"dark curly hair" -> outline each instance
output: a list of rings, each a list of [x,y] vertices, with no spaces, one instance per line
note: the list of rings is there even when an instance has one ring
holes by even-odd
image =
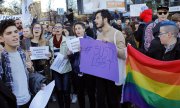
[[[10,26],[17,26],[15,24],[15,20],[11,19],[6,19],[8,20],[1,20],[0,23],[0,36],[3,36],[4,31]]]
[[[114,19],[113,18],[110,12],[106,9],[101,9],[103,10],[99,10],[95,13],[95,17],[98,13],[101,13],[101,15],[103,19],[106,18],[107,18],[108,23],[110,24],[110,21]]]

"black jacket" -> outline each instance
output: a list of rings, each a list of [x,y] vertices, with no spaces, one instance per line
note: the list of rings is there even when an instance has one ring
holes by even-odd
[[[147,56],[148,56],[155,59],[159,60],[163,60],[162,59],[163,54],[164,56],[165,48],[161,43],[159,38],[156,38],[152,40],[151,43],[151,44],[147,52]]]
[[[176,44],[174,48],[172,48],[174,49],[166,53],[165,52],[166,49],[165,48],[161,43],[159,38],[154,38],[156,39],[152,40],[151,44],[148,50],[147,55],[155,59],[160,60],[167,61],[176,60],[180,59],[180,39],[178,39]]]
[[[14,94],[6,87],[2,81],[1,79],[0,82],[0,107],[3,108],[17,108],[16,98]]]
[[[180,60],[180,39],[178,39],[176,44],[173,50],[166,53],[162,56],[162,60],[168,61],[173,60]]]

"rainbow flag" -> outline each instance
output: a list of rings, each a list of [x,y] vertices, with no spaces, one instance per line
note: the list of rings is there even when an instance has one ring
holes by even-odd
[[[126,79],[123,91],[123,101],[126,102],[128,101],[136,105],[140,108],[180,108],[180,60],[170,61],[161,61],[153,59],[144,55],[129,45],[127,49],[128,51],[128,55],[126,65],[127,78]]]

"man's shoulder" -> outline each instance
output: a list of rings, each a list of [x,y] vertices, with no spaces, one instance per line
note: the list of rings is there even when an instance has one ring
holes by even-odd
[[[145,28],[146,29],[150,29],[148,28],[152,29],[155,23],[156,22],[151,22],[144,24]]]
[[[160,23],[158,19],[156,19],[156,20],[145,24],[146,26],[146,28],[152,28],[156,26],[156,24]]]
[[[115,28],[114,27],[112,32],[115,33],[117,34],[115,35],[122,35],[123,37],[122,32]]]

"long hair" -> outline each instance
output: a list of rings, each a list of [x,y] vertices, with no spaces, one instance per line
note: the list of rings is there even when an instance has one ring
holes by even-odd
[[[40,25],[41,29],[41,32],[38,43],[39,46],[45,46],[47,42],[46,41],[43,36],[43,28],[41,24],[37,23],[33,24],[31,31],[33,36],[32,36],[31,40],[32,39],[34,38],[33,29],[35,25]]]

